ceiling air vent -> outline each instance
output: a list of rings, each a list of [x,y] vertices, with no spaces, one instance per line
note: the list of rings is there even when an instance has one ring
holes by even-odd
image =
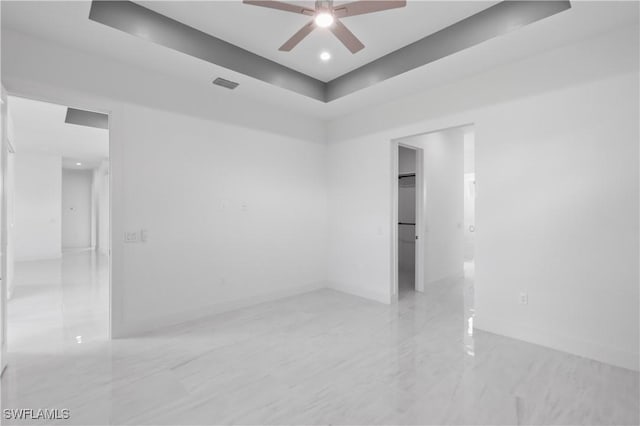
[[[85,126],[105,129],[109,129],[109,118],[108,114],[100,113],[84,110],[72,108],[67,108],[67,112],[65,118],[65,123]]]
[[[239,83],[231,81],[218,77],[213,82],[213,84],[224,87],[228,89],[235,89],[239,84]]]

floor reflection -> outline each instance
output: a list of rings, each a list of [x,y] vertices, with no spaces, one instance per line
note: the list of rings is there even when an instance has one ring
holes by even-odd
[[[8,303],[8,347],[10,352],[26,352],[41,353],[62,352],[68,346],[99,340],[106,340],[108,335],[109,302],[108,275],[108,258],[90,250],[65,252],[60,259],[23,262],[17,262],[15,266],[15,287],[11,298]]]
[[[433,283],[423,293],[404,291],[396,304],[386,305],[328,289],[257,305],[133,338],[85,343],[90,330],[76,331],[80,314],[53,323],[64,330],[50,333],[67,342],[58,353],[39,352],[33,347],[26,353],[11,352],[0,395],[3,408],[70,408],[72,418],[64,424],[491,424],[509,425],[522,424],[570,425],[635,424],[639,422],[639,379],[637,373],[505,337],[470,329],[473,312],[472,265],[467,265],[465,277]],[[74,284],[59,296],[63,305],[74,298]],[[98,289],[85,293],[84,301],[100,301]],[[61,317],[73,311],[61,307]]]

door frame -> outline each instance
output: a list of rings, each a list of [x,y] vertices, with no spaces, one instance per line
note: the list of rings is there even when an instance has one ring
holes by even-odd
[[[422,148],[408,144],[403,143],[396,139],[391,141],[392,158],[391,173],[392,206],[391,241],[392,256],[391,281],[391,297],[392,301],[397,301],[398,297],[398,283],[399,279],[398,256],[398,203],[399,149],[401,146],[416,151],[416,168],[415,173],[416,191],[415,236],[416,234],[415,257],[415,290],[419,292],[424,292],[425,252],[425,227],[426,218],[425,214],[426,210],[426,189],[424,183],[424,152]]]
[[[440,126],[422,131],[410,133],[403,136],[395,137],[390,140],[391,158],[391,261],[391,280],[390,298],[392,303],[398,301],[398,234],[397,230],[398,216],[398,196],[399,146],[420,150],[416,163],[416,234],[418,238],[416,246],[416,291],[425,292],[424,276],[425,278],[427,223],[426,213],[427,189],[425,184],[424,155],[424,150],[420,147],[403,142],[410,138],[463,127],[474,126],[474,133],[476,125],[475,121],[463,122],[463,124],[455,124]],[[474,145],[477,146],[477,138]]]
[[[8,294],[7,271],[7,249],[8,237],[7,233],[8,227],[6,190],[5,186],[7,174],[8,156],[9,151],[8,144],[8,108],[7,93],[4,86],[0,85],[0,377],[3,374],[7,366],[7,302]]]
[[[112,119],[114,115],[109,109],[96,107],[92,105],[83,105],[68,99],[64,96],[60,98],[57,94],[55,99],[49,99],[48,97],[26,93],[14,92],[7,90],[2,85],[2,95],[4,102],[2,106],[3,111],[10,107],[7,97],[11,96],[69,107],[103,113],[108,115],[109,169],[109,203],[108,216],[110,237],[109,241],[108,278],[108,315],[107,340],[112,340],[114,324],[113,300],[114,264],[113,259],[114,233],[114,184],[112,157],[120,152],[114,145],[113,126]],[[2,155],[0,164],[2,176],[0,187],[2,205],[1,209],[5,209],[5,198],[6,192],[4,187],[6,168],[6,155]],[[0,309],[0,331],[6,336],[7,325],[6,309]],[[0,302],[6,304],[7,293],[5,281],[1,281]],[[0,229],[7,230],[7,218],[5,213],[0,216]],[[3,278],[6,273],[6,262],[3,255],[0,273]],[[5,353],[0,356],[0,368],[7,367]],[[2,232],[2,240],[6,239],[6,232]],[[5,150],[4,141],[1,149]]]

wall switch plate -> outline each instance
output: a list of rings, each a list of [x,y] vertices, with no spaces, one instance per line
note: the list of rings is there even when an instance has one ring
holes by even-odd
[[[519,300],[519,304],[523,305],[527,305],[528,303],[528,294],[524,292],[521,292],[520,295]]]
[[[142,242],[146,242],[148,238],[148,232],[146,229],[142,229],[141,231],[140,229],[140,241]]]
[[[126,231],[124,237],[124,242],[127,243],[135,243],[139,241],[139,236],[137,231],[132,232]]]

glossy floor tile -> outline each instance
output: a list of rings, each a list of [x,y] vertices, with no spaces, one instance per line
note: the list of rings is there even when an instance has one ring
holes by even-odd
[[[29,353],[63,353],[67,347],[85,342],[106,340],[108,333],[109,303],[108,280],[108,257],[89,250],[65,252],[61,259],[25,262],[16,262],[14,279],[15,285],[12,297],[8,303],[8,344],[12,352]]]
[[[109,342],[93,339],[79,344],[68,338],[54,351],[36,351],[37,341],[24,351],[10,350],[9,368],[2,382],[2,406],[10,408],[69,408],[72,418],[56,424],[520,424],[578,425],[639,424],[639,378],[637,373],[519,341],[468,329],[472,311],[473,289],[470,276],[466,279],[446,280],[429,287],[424,294],[403,290],[396,305],[389,306],[330,290],[322,290],[223,314],[140,337]],[[58,336],[69,338],[74,333],[59,332]]]

